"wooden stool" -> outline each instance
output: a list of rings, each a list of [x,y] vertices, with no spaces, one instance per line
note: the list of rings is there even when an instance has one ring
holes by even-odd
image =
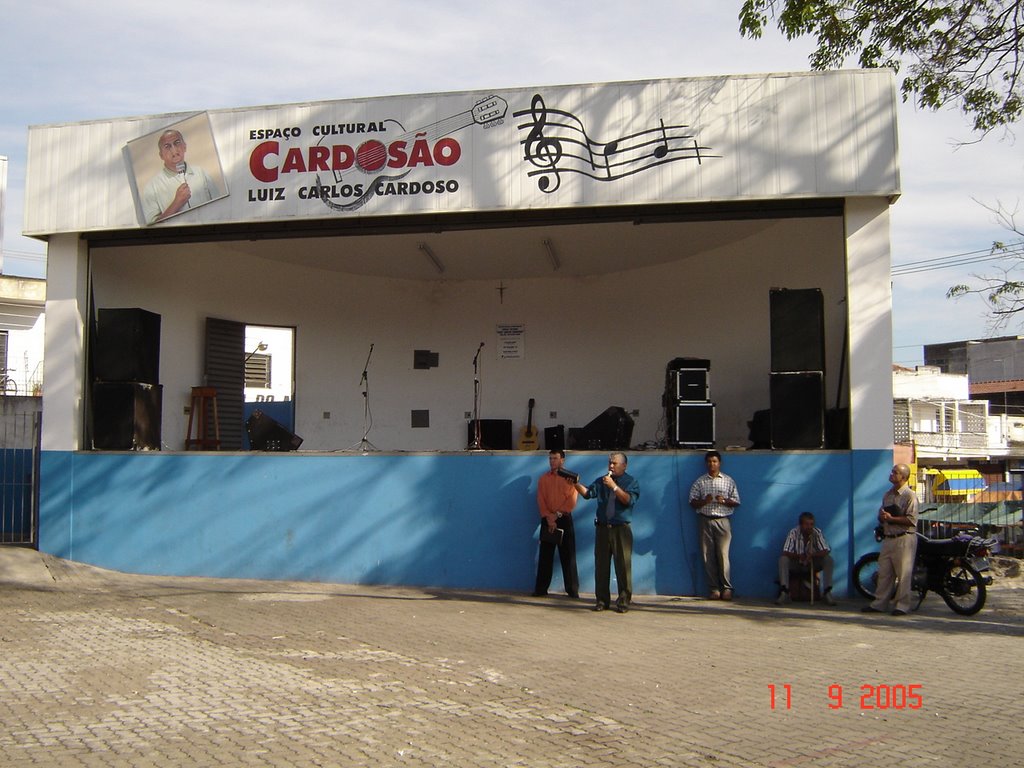
[[[810,602],[811,598],[811,594],[805,582],[810,580],[811,573],[809,569],[806,571],[790,571],[789,592],[793,602]],[[813,587],[814,589],[814,601],[817,602],[822,599],[821,586],[821,570],[815,570]]]
[[[186,450],[220,450],[220,441],[219,420],[216,389],[212,387],[192,387],[191,392],[191,401],[185,446]],[[214,438],[207,438],[207,407],[208,401],[212,408],[213,428]],[[192,437],[192,429],[194,420],[197,428],[195,438]]]

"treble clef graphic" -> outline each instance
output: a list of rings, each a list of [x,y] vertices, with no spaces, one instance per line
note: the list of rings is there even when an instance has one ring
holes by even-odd
[[[545,136],[544,129],[547,124],[548,111],[541,94],[535,94],[531,102],[530,114],[534,122],[524,143],[524,158],[536,166],[546,170],[538,181],[538,186],[541,191],[547,193],[554,192],[560,185],[560,177],[558,165],[563,153],[561,143],[558,139]],[[553,186],[551,183],[553,175]]]

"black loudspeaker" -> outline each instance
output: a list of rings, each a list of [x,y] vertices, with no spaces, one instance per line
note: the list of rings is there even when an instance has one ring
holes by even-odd
[[[127,382],[96,382],[92,388],[93,448],[97,450],[161,450],[162,387],[158,385]]]
[[[663,401],[663,406],[668,407],[679,401],[688,402],[707,402],[709,398],[709,382],[710,360],[698,358],[675,358],[666,365],[666,386]]]
[[[770,329],[771,373],[789,372],[825,371],[824,316],[823,294],[819,288],[809,289],[770,289]]]
[[[159,381],[160,334],[161,315],[141,309],[98,309],[97,328],[97,337],[94,341],[94,371],[96,380],[110,382],[139,382],[157,385]]]
[[[681,369],[670,372],[668,395],[676,401],[687,402],[709,402],[709,370],[696,368],[698,369]]]
[[[512,421],[504,419],[480,419],[481,448],[487,450],[512,450],[513,446],[512,433]],[[467,446],[473,445],[474,437],[474,421],[470,420],[467,424]]]
[[[544,428],[544,442],[546,450],[550,451],[555,450],[565,450],[565,428],[563,424]]]
[[[256,409],[245,422],[251,450],[284,452],[298,449],[303,440],[283,425],[261,411]]]
[[[629,448],[634,424],[632,417],[623,408],[614,406],[608,408],[584,427],[569,429],[569,448],[580,450],[621,450]]]
[[[770,373],[771,429],[771,448],[784,450],[807,449],[819,449],[824,447],[824,388],[823,373],[817,371],[793,373]]]
[[[680,403],[670,408],[670,418],[672,422],[670,428],[674,447],[697,448],[709,448],[713,446],[715,441],[715,405],[707,402],[693,402],[691,403]]]

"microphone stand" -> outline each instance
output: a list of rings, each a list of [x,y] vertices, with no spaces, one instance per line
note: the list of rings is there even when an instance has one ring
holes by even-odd
[[[484,450],[481,441],[481,435],[479,415],[480,387],[479,368],[478,362],[480,353],[484,345],[482,341],[473,359],[474,375],[474,401],[473,416],[474,432],[473,439],[468,447],[468,450]]]
[[[349,448],[353,449],[357,449],[365,453],[379,450],[373,443],[368,440],[368,435],[372,427],[372,415],[370,409],[368,393],[369,389],[368,376],[368,368],[375,344],[371,343],[360,381],[362,385],[362,396],[364,400],[364,432],[361,440]]]

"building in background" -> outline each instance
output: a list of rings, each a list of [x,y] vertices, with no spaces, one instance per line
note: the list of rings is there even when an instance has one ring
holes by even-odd
[[[918,495],[922,502],[921,527],[934,536],[944,536],[965,528],[978,527],[1001,540],[1004,553],[1021,556],[1024,552],[1024,350],[1023,337],[1006,337],[925,345],[923,358],[932,364],[912,370],[894,368],[894,421],[897,455],[914,464]]]
[[[0,275],[0,372],[2,376],[2,390],[9,395],[39,396],[42,392],[46,286],[45,280]]]
[[[912,445],[912,462],[924,466],[959,466],[970,462],[998,462],[1009,454],[1007,419],[998,415],[990,415],[988,400],[971,400],[968,375],[943,373],[937,366],[920,366],[913,370],[894,365],[893,376],[895,442],[902,446]]]
[[[945,373],[966,375],[970,383],[970,396],[990,401],[991,413],[1014,417],[1024,429],[1024,336],[1004,336],[987,339],[966,340],[927,345],[923,347],[925,364],[938,367]]]

